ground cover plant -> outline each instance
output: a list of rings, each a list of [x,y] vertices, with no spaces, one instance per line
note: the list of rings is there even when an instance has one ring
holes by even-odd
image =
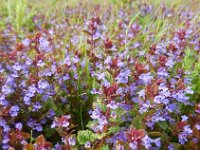
[[[25,0],[2,0],[0,14],[0,149],[7,150],[76,150],[80,149],[99,150],[200,150],[200,81],[199,77],[200,69],[200,33],[199,2],[186,0],[164,1],[159,0],[141,1],[121,0],[93,1],[85,0],[81,1],[49,0],[41,1],[33,0],[29,1]]]

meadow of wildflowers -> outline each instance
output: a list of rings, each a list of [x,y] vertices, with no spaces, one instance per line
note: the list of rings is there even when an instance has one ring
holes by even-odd
[[[92,1],[87,0],[72,2],[62,1],[34,1],[30,2],[25,0],[7,1],[2,0],[0,15],[0,137],[0,149],[5,150],[138,150],[200,150],[200,32],[200,2],[187,0],[163,1],[159,0],[141,1],[124,0]]]

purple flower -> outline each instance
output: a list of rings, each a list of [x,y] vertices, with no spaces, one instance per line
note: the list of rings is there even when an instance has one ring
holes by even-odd
[[[139,97],[142,97],[144,100],[145,96],[145,90],[143,88],[140,92],[139,90]]]
[[[48,52],[52,50],[50,46],[50,43],[46,38],[42,37],[39,39],[39,45],[40,43],[39,48],[42,52],[43,51]]]
[[[68,138],[69,145],[73,146],[77,143],[76,142],[75,138],[71,137]]]
[[[139,76],[139,79],[144,80],[142,81],[146,84],[150,83],[153,78],[153,77],[150,72],[149,73],[143,74]]]
[[[54,120],[52,126],[51,124],[51,128],[59,127],[63,128],[61,127],[65,128],[68,128],[69,124],[70,126],[69,120],[70,122],[71,116],[69,115],[64,115],[58,118],[56,117]]]
[[[42,79],[38,82],[38,88],[41,89],[45,89],[49,88],[50,85],[49,84],[46,80]]]
[[[33,111],[37,111],[42,108],[42,106],[39,102],[35,102],[37,103],[33,104]]]
[[[116,112],[112,112],[111,115],[112,118],[117,118],[117,116]]]
[[[9,111],[10,115],[10,116],[15,117],[17,116],[20,109],[17,105],[13,106],[12,106]]]
[[[166,107],[166,109],[170,112],[177,112],[178,113],[179,112],[179,108],[177,104],[175,103],[171,103],[173,104],[168,104]]]
[[[24,96],[23,100],[25,105],[30,105],[31,103],[31,98],[30,97],[26,95],[27,96]]]
[[[169,144],[168,149],[169,150],[175,150],[173,145],[171,144]]]
[[[95,110],[91,111],[91,116],[89,116],[93,119],[100,119],[101,115],[100,109],[96,109],[98,108],[94,109]]]
[[[8,103],[6,99],[5,100],[5,95],[3,93],[0,97],[0,105],[4,106],[8,105]]]
[[[101,91],[97,91],[94,87],[90,92],[92,94],[99,94],[99,95],[103,93]]]
[[[2,73],[6,70],[4,68],[3,70],[1,63],[0,66],[0,73]]]
[[[42,67],[46,64],[41,60],[39,60],[37,64],[37,66]]]
[[[56,145],[55,143],[55,147],[51,150],[63,150],[63,146],[57,143]]]
[[[16,62],[13,67],[16,71],[20,71],[22,68],[22,66],[17,62]]]
[[[55,114],[54,110],[50,109],[48,114],[47,117],[47,118],[51,118],[56,115]]]
[[[7,84],[6,84],[2,86],[2,92],[7,95],[12,93],[13,91],[13,89]]]
[[[185,127],[184,125],[184,132],[189,133],[187,134],[192,134],[193,132],[190,127],[190,125],[186,125]]]
[[[195,126],[197,130],[200,130],[200,125],[198,124],[195,125]]]
[[[113,101],[112,101],[106,106],[112,109],[117,109],[118,107],[118,105]]]
[[[85,148],[91,148],[91,144],[88,140],[84,145]]]
[[[188,120],[188,116],[184,115],[182,116],[181,117],[183,122],[187,121]]]
[[[23,126],[22,123],[19,122],[15,124],[15,128],[19,130],[21,130]]]
[[[173,60],[169,59],[165,65],[169,68],[171,68],[175,65],[174,64]]]
[[[184,126],[183,130],[184,129],[182,133],[178,135],[179,141],[181,144],[184,144],[189,140],[187,139],[193,132],[190,127],[190,125],[188,125]]]
[[[35,124],[34,128],[33,129],[39,132],[41,132],[43,129],[41,125],[39,124]]]
[[[187,134],[181,133],[183,134],[179,134],[178,136],[178,140],[180,144],[184,144],[188,141],[187,138]]]
[[[70,79],[70,78],[69,74],[65,74],[67,75],[63,76],[63,80],[65,81]]]
[[[79,41],[79,38],[77,36],[73,36],[71,39],[71,43],[75,46]]]
[[[128,77],[130,76],[131,72],[129,69],[125,69],[121,70],[121,71],[117,77],[116,79],[118,83],[126,83],[124,84],[128,83]]]
[[[129,144],[129,146],[131,149],[132,150],[137,150],[138,149],[137,146],[138,145],[136,141],[132,142]]]
[[[4,132],[6,133],[10,131],[10,127],[8,126],[6,121],[2,118],[0,116],[0,127],[2,127]]]
[[[142,115],[145,111],[146,113],[150,107],[151,106],[150,101],[146,101],[146,103],[143,103],[139,110],[139,111]]]
[[[22,40],[22,44],[26,47],[28,47],[30,43],[30,40],[28,38],[24,38],[26,39]]]

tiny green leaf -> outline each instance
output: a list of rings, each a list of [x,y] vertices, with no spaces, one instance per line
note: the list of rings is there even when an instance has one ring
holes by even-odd
[[[88,141],[94,142],[96,138],[96,136],[92,131],[88,130],[82,130],[84,131],[79,131],[78,134],[78,138],[77,136],[78,141],[80,144],[84,144]]]

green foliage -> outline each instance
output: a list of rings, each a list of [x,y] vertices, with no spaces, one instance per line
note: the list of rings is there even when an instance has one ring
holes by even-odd
[[[7,3],[7,14],[9,18],[10,21],[16,29],[17,32],[21,32],[20,31],[22,27],[27,27],[25,28],[31,29],[33,25],[32,22],[33,17],[36,13],[36,10],[34,6],[30,8],[28,6],[28,1],[26,0],[18,0],[12,1],[14,0],[8,0]]]
[[[188,77],[192,80],[193,86],[192,84],[192,88],[195,93],[195,94],[192,95],[191,98],[192,101],[200,102],[200,98],[199,100],[200,94],[200,77],[199,79],[200,75],[200,58],[196,51],[192,50],[188,48],[187,48],[185,52],[185,56],[183,61],[182,64],[183,68],[191,73],[187,75],[189,76]]]
[[[109,131],[109,133],[114,133],[118,132],[121,128],[118,126],[113,126],[108,129]]]
[[[101,148],[101,150],[110,150],[109,146],[107,145],[103,145]]]
[[[163,122],[158,122],[159,127],[163,129],[163,130],[167,130],[169,127],[169,126],[166,121],[161,121]]]
[[[88,141],[94,142],[96,138],[96,136],[92,131],[88,130],[83,130],[78,132],[78,136],[77,137],[78,141],[81,145],[86,143]]]
[[[143,122],[141,116],[136,116],[132,121],[132,125],[137,129],[141,129],[143,126]]]

